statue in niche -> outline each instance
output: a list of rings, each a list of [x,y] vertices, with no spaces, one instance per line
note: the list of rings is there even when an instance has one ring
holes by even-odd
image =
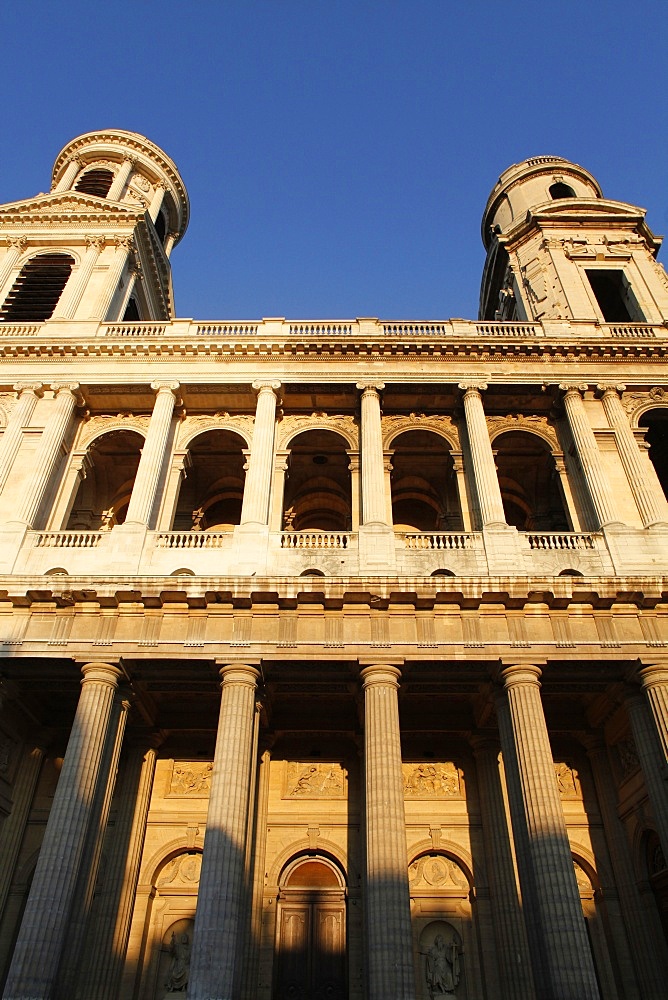
[[[430,1000],[440,997],[454,996],[460,980],[460,971],[459,950],[455,934],[447,944],[443,934],[437,933],[432,946],[423,953],[426,957],[426,979]]]
[[[167,979],[165,985],[167,992],[185,992],[188,985],[190,961],[190,935],[184,931],[176,934],[173,930],[168,948],[171,958]]]

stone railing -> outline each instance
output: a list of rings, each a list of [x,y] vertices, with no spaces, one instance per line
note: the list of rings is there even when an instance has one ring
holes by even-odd
[[[396,532],[397,538],[403,537],[404,544],[407,549],[418,550],[433,549],[440,550],[469,550],[474,548],[480,536],[472,533],[444,533],[438,532],[402,533]]]
[[[155,538],[156,548],[181,549],[205,549],[222,548],[232,542],[233,536],[232,532],[177,531],[170,531],[166,532],[157,532]]]
[[[520,533],[520,537],[525,539],[530,549],[535,550],[582,551],[595,549],[597,536],[592,533],[565,533]]]
[[[354,538],[354,534],[343,532],[309,531],[295,531],[293,532],[282,532],[280,536],[282,549],[349,549]]]
[[[33,532],[35,546],[39,548],[66,548],[71,549],[96,548],[108,532],[68,530],[70,531],[55,531]]]

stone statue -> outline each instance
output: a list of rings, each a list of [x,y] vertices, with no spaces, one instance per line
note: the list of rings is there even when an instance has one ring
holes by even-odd
[[[187,932],[176,934],[172,932],[169,948],[171,959],[168,975],[165,985],[168,992],[184,992],[187,988],[189,976],[190,956],[190,938]]]
[[[425,952],[426,958],[426,980],[429,991],[430,1000],[434,1000],[438,997],[453,996],[460,980],[460,973],[459,954],[455,937],[447,945],[443,935],[439,933],[435,936],[434,944]]]

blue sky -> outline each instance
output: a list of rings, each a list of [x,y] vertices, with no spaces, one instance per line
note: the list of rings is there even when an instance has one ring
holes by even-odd
[[[484,257],[478,228],[486,198],[503,168],[528,156],[550,153],[566,156],[593,171],[607,196],[644,206],[654,232],[668,231],[668,172],[665,77],[668,5],[665,0],[563,0],[559,3],[426,0],[219,0],[97,3],[93,0],[25,0],[2,4],[4,145],[0,166],[0,202],[20,199],[48,189],[52,164],[60,148],[75,135],[105,126],[145,133],[177,162],[191,197],[191,226],[172,256],[177,314],[201,319],[285,317],[474,318]]]

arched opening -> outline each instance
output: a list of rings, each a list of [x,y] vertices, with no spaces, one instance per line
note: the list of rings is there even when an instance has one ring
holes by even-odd
[[[126,430],[115,430],[102,435],[92,443],[87,454],[88,466],[85,477],[81,482],[73,504],[67,526],[68,530],[110,530],[114,525],[124,522],[145,439],[138,432]]]
[[[311,430],[298,435],[292,442],[284,495],[283,529],[289,531],[351,531],[352,515],[349,458],[346,450],[347,442],[339,435],[329,430]]]
[[[245,475],[244,468],[244,450],[247,444],[241,436],[229,430],[217,429],[199,434],[189,445],[189,469],[180,490],[173,526],[174,530],[230,531],[240,523]]]
[[[113,172],[104,168],[93,168],[84,172],[79,178],[75,186],[75,190],[83,193],[96,196],[102,198],[106,198],[113,181]]]
[[[156,231],[161,243],[164,245],[167,229],[167,225],[165,213],[162,208],[158,213],[154,224]]]
[[[303,571],[299,574],[302,577],[311,576],[320,577],[324,577],[325,573],[320,570],[316,568],[310,568]]]
[[[431,575],[433,577],[443,576],[448,577],[454,577],[456,574],[452,571],[443,567],[442,569],[438,569],[432,572]]]
[[[133,296],[128,300],[122,322],[132,322],[139,321],[141,318],[137,301]]]
[[[555,463],[548,444],[536,435],[522,431],[510,431],[502,434],[494,440],[498,475],[506,521],[521,531],[567,531],[571,530],[568,516]]]
[[[583,573],[577,570],[569,568],[567,568],[560,571],[558,575],[561,576],[582,577]]]
[[[639,423],[642,428],[646,428],[645,441],[649,446],[649,456],[665,496],[668,500],[668,408],[655,408],[644,413],[641,417]]]
[[[321,856],[306,856],[292,862],[283,873],[279,895],[276,949],[275,997],[281,1000],[293,997],[326,997],[332,1000],[347,1000],[348,994],[346,960],[346,916],[345,883],[341,873],[331,861]]]
[[[409,532],[456,531],[464,529],[453,460],[449,443],[433,431],[411,430],[399,435],[393,442],[392,472],[391,476],[393,521],[395,530]]]
[[[563,182],[554,182],[549,188],[550,197],[554,200],[577,197],[576,196],[574,189]]]
[[[42,322],[51,318],[71,273],[75,261],[70,255],[59,253],[37,255],[26,262],[8,294],[0,312],[0,322]]]

